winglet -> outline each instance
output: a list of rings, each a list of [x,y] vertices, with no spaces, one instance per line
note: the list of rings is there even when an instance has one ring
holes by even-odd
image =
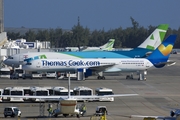
[[[165,64],[168,60],[169,57],[174,45],[175,41],[177,37],[177,35],[171,35],[165,40],[164,40],[162,44],[149,56],[147,58],[155,67],[159,68],[165,66]]]

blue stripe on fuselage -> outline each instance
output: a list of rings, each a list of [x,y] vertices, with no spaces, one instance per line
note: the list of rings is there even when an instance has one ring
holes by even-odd
[[[78,52],[61,52],[61,53],[74,56],[81,58],[142,58],[146,57],[146,53],[148,52],[152,52],[151,51],[146,49],[140,48],[136,48],[128,51],[93,51],[95,52],[90,51],[82,52],[84,51]]]

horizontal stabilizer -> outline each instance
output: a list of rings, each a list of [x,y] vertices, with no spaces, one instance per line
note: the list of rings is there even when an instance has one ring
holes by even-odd
[[[157,64],[153,64],[157,66],[163,65],[170,66],[171,66],[176,64],[176,61],[172,61],[168,60],[167,62],[161,62]]]

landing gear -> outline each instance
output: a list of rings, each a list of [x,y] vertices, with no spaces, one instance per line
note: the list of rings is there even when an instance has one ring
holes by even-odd
[[[131,74],[126,76],[126,79],[133,79],[133,73],[131,73]]]
[[[98,76],[97,79],[105,79],[105,77],[103,76]]]
[[[143,80],[146,81],[146,78],[144,74],[140,73],[139,76],[138,80],[141,81]]]
[[[138,80],[142,80],[146,81],[147,70],[144,71],[139,73],[139,77]]]
[[[70,114],[63,114],[64,117],[66,117]]]
[[[80,118],[80,115],[79,114],[75,115],[78,117],[76,118]]]
[[[133,79],[133,74],[129,75],[128,76],[127,74],[126,79]]]
[[[102,71],[97,73],[98,75],[97,79],[105,79],[104,75],[103,77],[103,72]]]

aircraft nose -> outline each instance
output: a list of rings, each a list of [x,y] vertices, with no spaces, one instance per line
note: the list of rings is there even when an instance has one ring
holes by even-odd
[[[6,58],[3,62],[4,64],[9,65],[9,60],[7,59]]]

